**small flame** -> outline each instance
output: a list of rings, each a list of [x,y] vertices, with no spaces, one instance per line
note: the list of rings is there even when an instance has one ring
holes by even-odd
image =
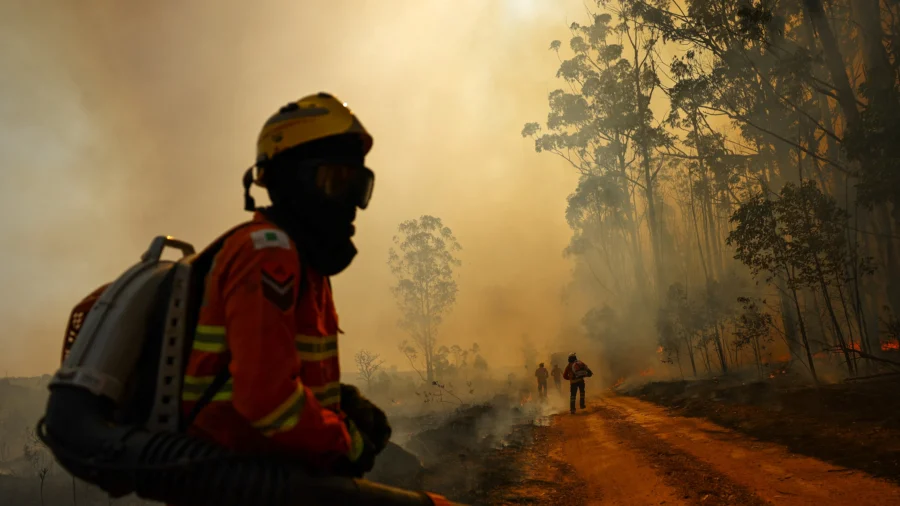
[[[652,376],[654,375],[654,371],[653,368],[649,368],[645,370],[640,372],[640,376],[644,376],[644,377],[648,376]]]
[[[830,355],[840,355],[844,353],[844,349],[839,346],[834,346],[816,353],[812,355],[815,358],[826,358]],[[861,351],[861,347],[859,342],[854,342],[845,349],[849,350]]]
[[[661,346],[658,346],[657,351],[658,354],[662,354],[664,350],[663,346],[659,345]]]
[[[613,385],[613,388],[616,388],[622,384],[625,380],[625,378],[624,377],[620,377]]]
[[[896,351],[900,350],[900,341],[897,339],[893,339],[881,342],[881,351]]]
[[[782,375],[787,373],[787,369],[786,368],[782,368],[782,369],[775,370],[769,373],[768,376],[769,379],[773,379],[777,377],[778,374],[782,374]]]

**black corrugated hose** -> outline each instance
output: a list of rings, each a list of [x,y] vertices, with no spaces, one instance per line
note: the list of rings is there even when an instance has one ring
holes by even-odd
[[[45,418],[39,423],[39,435],[63,467],[76,477],[98,486],[115,498],[134,493],[145,499],[186,506],[297,506],[301,505],[431,506],[435,503],[427,494],[390,487],[359,479],[330,476],[312,476],[300,468],[270,458],[236,456],[222,448],[190,436],[178,433],[154,433],[138,428],[117,426],[111,422],[111,408],[101,399],[84,390],[68,387],[53,387],[51,391]]]

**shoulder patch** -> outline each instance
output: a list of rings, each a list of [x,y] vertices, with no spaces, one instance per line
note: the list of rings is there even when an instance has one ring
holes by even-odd
[[[290,241],[286,233],[277,229],[262,229],[252,232],[250,235],[254,245],[254,249],[275,248],[291,249]]]

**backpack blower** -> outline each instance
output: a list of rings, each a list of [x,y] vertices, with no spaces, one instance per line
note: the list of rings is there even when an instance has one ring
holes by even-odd
[[[225,239],[240,226],[223,235],[198,255],[190,244],[167,236],[155,237],[139,262],[112,282],[99,288],[73,309],[63,347],[63,363],[50,382],[50,392],[45,415],[39,422],[37,433],[63,467],[77,477],[99,487],[115,498],[133,493],[145,499],[187,506],[275,506],[320,505],[424,506],[453,504],[437,495],[394,488],[361,479],[316,475],[283,457],[240,455],[185,433],[185,423],[180,406],[182,379],[199,311],[205,277]],[[179,249],[183,256],[175,261],[161,259],[165,247]]]

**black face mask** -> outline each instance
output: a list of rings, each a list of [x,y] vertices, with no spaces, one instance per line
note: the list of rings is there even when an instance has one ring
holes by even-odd
[[[352,241],[355,230],[353,223],[355,219],[357,206],[353,201],[329,198],[312,183],[310,171],[286,171],[274,177],[269,189],[272,207],[261,210],[266,217],[285,230],[297,245],[301,256],[301,260],[306,262],[317,272],[326,276],[331,276],[339,273],[348,267],[358,251]]]
[[[358,251],[352,241],[355,230],[353,223],[356,213],[356,207],[324,199],[294,198],[289,200],[276,200],[271,207],[260,209],[264,216],[283,229],[290,236],[297,246],[301,257],[301,262],[305,262],[317,272],[325,276],[332,276],[339,273],[348,267]]]
[[[285,230],[298,246],[302,261],[322,275],[332,276],[347,268],[358,252],[352,241],[357,206],[365,208],[371,195],[374,176],[364,165],[364,151],[358,138],[337,136],[320,140],[284,153],[275,158],[266,169],[266,186],[273,205],[260,210],[267,218]],[[245,189],[249,186],[245,180]]]

